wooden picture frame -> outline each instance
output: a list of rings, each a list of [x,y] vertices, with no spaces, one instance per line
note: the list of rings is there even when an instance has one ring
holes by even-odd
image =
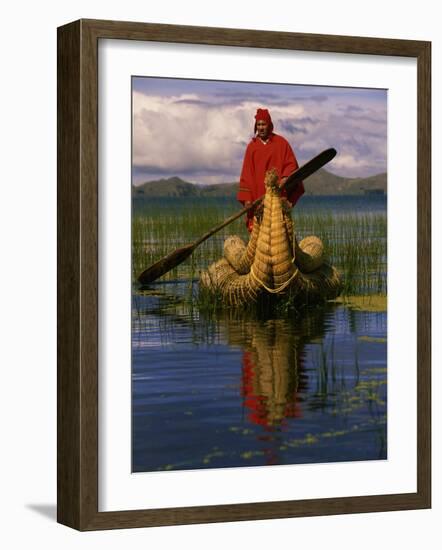
[[[58,522],[79,530],[91,530],[294,517],[429,508],[431,504],[431,383],[430,379],[431,321],[430,217],[431,185],[431,46],[430,42],[323,35],[93,20],[80,20],[58,28],[58,412]],[[417,336],[417,493],[412,493],[237,504],[103,512],[98,511],[98,174],[98,43],[100,39],[149,41],[319,52],[411,57],[417,59],[418,81],[417,205],[418,223],[417,264],[418,273]]]

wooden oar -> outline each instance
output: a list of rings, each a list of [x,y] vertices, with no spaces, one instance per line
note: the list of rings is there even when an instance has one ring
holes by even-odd
[[[212,229],[194,242],[175,250],[152,265],[141,273],[138,277],[138,281],[142,284],[149,284],[168,272],[189,257],[200,244],[244,214],[258,205],[262,201],[263,196],[254,201],[251,205],[242,209],[242,210],[228,218],[221,224]],[[282,186],[289,192],[293,191],[300,181],[305,179],[322,167],[334,158],[336,154],[336,150],[333,147],[322,152],[318,155],[299,168],[289,176]]]

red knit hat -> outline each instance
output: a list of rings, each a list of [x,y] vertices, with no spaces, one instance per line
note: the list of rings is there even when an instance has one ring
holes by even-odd
[[[257,121],[259,120],[263,120],[269,124],[269,132],[273,132],[273,124],[269,111],[265,109],[258,108],[255,117],[256,123],[255,121],[254,132],[255,134],[257,130]]]

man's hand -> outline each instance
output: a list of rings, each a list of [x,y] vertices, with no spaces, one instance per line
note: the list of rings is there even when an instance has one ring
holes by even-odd
[[[252,201],[245,201],[244,206],[247,208],[251,206],[252,205]]]

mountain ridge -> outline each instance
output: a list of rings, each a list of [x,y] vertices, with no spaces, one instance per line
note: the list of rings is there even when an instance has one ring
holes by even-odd
[[[189,182],[177,176],[149,181],[139,185],[132,185],[132,194],[133,198],[166,197],[235,197],[238,189],[238,182],[230,182],[204,185]],[[307,179],[305,183],[306,195],[361,195],[367,193],[387,194],[387,174],[383,173],[363,178],[349,178],[333,174],[322,168]]]

